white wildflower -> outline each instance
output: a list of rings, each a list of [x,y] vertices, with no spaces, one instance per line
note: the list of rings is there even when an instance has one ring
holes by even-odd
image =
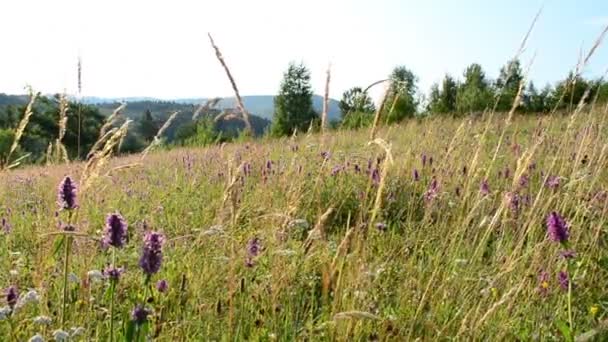
[[[16,308],[21,308],[30,303],[35,303],[39,302],[39,296],[36,290],[31,290],[26,293],[22,294],[19,298],[16,305]]]
[[[34,323],[40,325],[49,325],[52,323],[52,319],[50,317],[46,316],[38,316],[33,319],[33,321]]]
[[[92,270],[87,272],[87,276],[89,280],[94,281],[99,281],[103,279],[103,274],[101,271],[97,270]]]
[[[19,272],[18,271],[13,269],[14,270],[10,270],[9,273],[11,276],[18,276],[19,274]]]
[[[57,330],[55,330],[52,334],[56,342],[57,341],[68,341],[70,336],[68,332],[59,329]]]
[[[44,338],[39,334],[37,334],[35,335],[28,340],[28,342],[44,342]]]
[[[10,315],[12,311],[10,307],[6,306],[0,308],[0,321],[4,320]]]

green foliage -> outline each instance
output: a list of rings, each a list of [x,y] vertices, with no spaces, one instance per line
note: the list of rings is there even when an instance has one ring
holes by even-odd
[[[493,95],[490,87],[482,67],[478,64],[472,64],[464,71],[464,81],[459,88],[456,103],[457,112],[466,114],[474,112],[479,112],[484,110],[491,106]]]
[[[31,153],[34,161],[42,160],[49,144],[57,139],[59,128],[59,96],[48,97],[40,96],[33,107],[33,112],[20,143],[21,150],[25,153]],[[99,135],[99,131],[105,119],[96,107],[72,102],[68,102],[66,132],[63,143],[67,150],[70,159],[83,158],[96,141]],[[5,106],[4,110],[0,110],[0,128],[9,129],[14,129],[25,112],[25,104]]]
[[[289,135],[296,130],[300,132],[308,130],[314,120],[318,118],[317,113],[313,110],[312,99],[312,92],[310,82],[310,71],[302,64],[290,63],[281,83],[279,93],[275,99],[275,110],[273,123],[271,129],[271,133],[276,136]]]
[[[14,139],[14,134],[13,130],[9,129],[0,129],[0,165],[2,165],[6,163],[7,162],[6,158],[7,158]]]
[[[541,92],[538,92],[533,82],[530,82],[524,94],[523,101],[523,107],[527,113],[543,113],[547,112],[553,108],[550,107],[551,95],[551,90],[550,86],[546,86]]]
[[[456,112],[456,106],[458,91],[458,84],[451,76],[446,74],[443,80],[441,90],[437,84],[434,84],[431,89],[427,111],[433,114],[437,113],[441,114],[452,113]]]
[[[387,124],[399,122],[405,119],[414,117],[417,111],[418,104],[417,95],[418,90],[417,85],[418,80],[415,74],[410,70],[404,66],[399,66],[394,69],[390,76],[391,84],[386,100],[386,104],[383,115],[383,119]]]
[[[355,111],[355,112],[351,112],[345,117],[343,119],[340,126],[346,129],[356,129],[371,126],[373,122],[374,118],[374,113]]]
[[[222,136],[222,132],[217,130],[217,125],[211,117],[204,117],[196,121],[182,126],[181,125],[176,134],[176,143],[183,146],[205,146],[217,143],[223,141]]]
[[[161,125],[153,118],[152,113],[150,109],[146,109],[142,115],[138,123],[138,127],[137,128],[141,137],[146,143],[150,143],[156,135]]]
[[[347,118],[349,114],[354,112],[369,113],[374,113],[375,107],[372,100],[367,93],[363,91],[360,87],[353,87],[343,93],[342,99],[340,101],[339,106],[343,120]]]
[[[508,62],[507,64],[500,69],[500,72],[495,84],[497,94],[500,93],[500,98],[497,105],[496,110],[504,112],[510,111],[512,107],[518,92],[520,84],[523,80],[523,74],[519,60],[516,59]]]

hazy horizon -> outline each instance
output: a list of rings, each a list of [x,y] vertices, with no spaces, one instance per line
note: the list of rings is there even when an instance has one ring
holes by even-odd
[[[373,4],[361,1],[310,2],[306,4],[286,1],[270,0],[257,2],[227,1],[202,4],[191,1],[160,2],[112,1],[86,3],[68,0],[49,2],[28,0],[0,4],[3,13],[11,13],[0,21],[0,30],[7,32],[4,45],[6,53],[0,58],[0,93],[23,94],[25,84],[45,93],[77,93],[77,58],[82,57],[83,96],[120,98],[147,97],[166,99],[224,97],[233,96],[232,89],[207,40],[207,31],[213,35],[233,73],[242,95],[275,95],[283,73],[290,61],[302,61],[311,69],[314,94],[323,94],[326,67],[332,64],[331,98],[339,99],[343,91],[353,86],[365,86],[388,75],[396,65],[405,65],[419,76],[419,89],[424,93],[447,72],[459,79],[466,65],[474,62],[481,63],[489,78],[495,78],[501,66],[513,56],[542,2],[523,0],[490,4],[480,0],[457,3],[400,1],[383,1]],[[608,20],[608,3],[548,1],[521,60],[524,66],[537,54],[529,76],[538,87],[563,79],[576,63],[581,50],[587,52]],[[608,65],[601,63],[608,58],[607,48],[601,47],[584,73],[585,77],[599,77]]]

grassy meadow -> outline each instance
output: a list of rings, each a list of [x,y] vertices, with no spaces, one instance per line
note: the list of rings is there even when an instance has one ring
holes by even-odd
[[[370,143],[370,130],[340,131],[279,139],[264,139],[197,149],[178,149],[110,159],[90,182],[76,187],[78,208],[59,211],[57,187],[66,175],[81,184],[85,164],[73,163],[4,171],[0,183],[1,252],[0,285],[8,291],[0,306],[0,336],[5,340],[51,340],[64,337],[74,340],[251,341],[561,340],[604,340],[608,302],[608,130],[605,110],[598,107],[561,115],[507,117],[498,113],[470,119],[428,118],[380,128]],[[161,269],[146,276],[140,267],[146,231],[163,233]],[[120,213],[128,225],[125,246],[118,248],[102,243],[107,214]],[[553,211],[565,221],[569,234],[558,243],[548,232],[548,218]],[[118,279],[111,280],[103,270],[111,264],[124,270]],[[18,300],[10,304],[9,294],[16,289]],[[140,305],[139,317],[131,312]]]

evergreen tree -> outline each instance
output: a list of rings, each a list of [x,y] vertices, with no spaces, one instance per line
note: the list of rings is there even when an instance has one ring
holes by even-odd
[[[413,72],[403,66],[399,66],[394,69],[390,76],[391,84],[386,100],[386,104],[383,115],[385,122],[390,123],[399,122],[406,118],[410,118],[416,115],[418,105],[417,92],[417,78]]]
[[[271,133],[276,136],[288,135],[292,134],[296,129],[301,132],[307,130],[314,121],[318,119],[318,114],[313,110],[312,93],[310,82],[310,71],[302,64],[290,63],[281,83],[279,93],[274,100],[274,118],[271,129]]]
[[[478,64],[474,63],[467,67],[464,73],[464,82],[459,88],[457,96],[456,106],[459,113],[467,113],[483,111],[490,106],[493,95],[482,67]]]
[[[157,134],[159,128],[157,123],[154,119],[150,110],[146,108],[146,110],[141,117],[139,122],[138,129],[142,138],[143,138],[145,142],[150,143]]]

